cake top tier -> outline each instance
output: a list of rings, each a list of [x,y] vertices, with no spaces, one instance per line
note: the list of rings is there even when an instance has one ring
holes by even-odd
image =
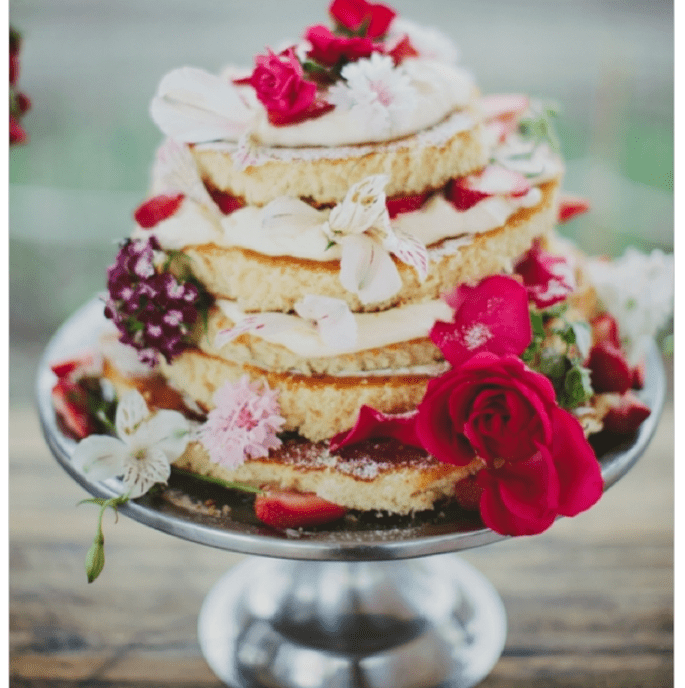
[[[334,0],[329,8],[333,27],[317,24],[305,28],[301,41],[256,56],[253,70],[228,67],[218,76],[193,67],[183,67],[164,75],[151,104],[151,117],[165,135],[188,144],[247,139],[266,146],[340,146],[386,141],[404,137],[438,124],[454,112],[468,111],[478,95],[471,74],[457,64],[459,52],[455,45],[439,31],[423,27],[401,18],[389,6],[359,0]]]

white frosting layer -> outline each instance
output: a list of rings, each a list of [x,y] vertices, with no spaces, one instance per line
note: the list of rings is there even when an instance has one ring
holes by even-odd
[[[154,233],[164,249],[178,250],[191,245],[214,244],[218,246],[246,248],[270,256],[287,256],[320,261],[340,260],[340,246],[336,244],[327,249],[329,242],[321,228],[331,211],[327,209],[318,211],[301,201],[290,199],[289,203],[297,212],[285,219],[280,217],[278,227],[271,228],[271,209],[269,205],[262,208],[247,206],[221,218],[190,199],[185,199],[180,208],[174,215],[148,231],[137,229],[134,235],[140,238]],[[491,196],[465,211],[459,211],[440,194],[436,194],[419,210],[399,215],[391,221],[392,226],[414,236],[427,247],[448,238],[479,234],[502,226],[519,208],[536,206],[541,200],[541,191],[536,186],[522,197]]]
[[[398,343],[427,337],[432,326],[437,320],[448,321],[452,319],[452,309],[443,301],[439,299],[416,304],[411,304],[375,313],[353,313],[357,326],[357,338],[355,346],[345,349],[339,349],[328,346],[306,321],[295,315],[286,316],[292,319],[292,327],[271,335],[261,337],[266,341],[282,346],[299,356],[306,358],[324,358],[337,356],[346,353],[354,353]],[[228,318],[236,325],[249,316],[232,301],[218,300],[217,304]]]
[[[269,146],[341,146],[396,139],[426,129],[441,121],[452,112],[467,106],[474,92],[474,82],[472,76],[464,69],[433,60],[409,58],[393,71],[405,74],[415,94],[411,107],[400,119],[390,121],[387,131],[377,130],[370,132],[368,127],[360,126],[361,122],[355,111],[338,106],[323,116],[286,126],[275,127],[269,123],[260,104],[258,110],[262,116],[256,118],[250,133],[256,142]],[[255,93],[250,87],[250,95]]]

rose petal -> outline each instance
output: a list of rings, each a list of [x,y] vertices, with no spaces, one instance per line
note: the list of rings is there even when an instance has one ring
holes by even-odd
[[[551,448],[552,458],[559,477],[560,491],[558,512],[566,516],[574,516],[595,504],[603,493],[603,481],[599,464],[592,448],[586,438],[579,420],[564,409],[556,408],[553,413],[553,440]]]
[[[356,423],[352,429],[335,435],[330,441],[330,450],[335,452],[344,447],[370,438],[394,438],[405,444],[421,448],[423,447],[415,432],[415,424],[416,412],[401,414],[387,414],[376,410],[364,404],[360,409]]]
[[[430,337],[453,366],[457,366],[475,354],[486,351],[502,355],[511,354],[520,355],[530,343],[532,334],[527,292],[519,282],[505,275],[496,275],[484,279],[474,287],[463,285],[444,297],[448,304],[456,310],[452,323],[436,322],[430,333]]]

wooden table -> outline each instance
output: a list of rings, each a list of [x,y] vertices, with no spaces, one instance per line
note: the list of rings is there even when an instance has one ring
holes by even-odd
[[[24,404],[10,409],[10,678],[12,688],[220,688],[221,684],[203,660],[196,638],[197,615],[204,597],[221,575],[244,557],[181,541],[121,517],[116,524],[110,513],[105,522],[107,564],[100,579],[88,586],[83,567],[84,555],[95,533],[96,507],[75,504],[87,496],[56,464],[44,443],[32,407]],[[560,522],[542,536],[515,539],[464,553],[464,558],[481,570],[499,590],[509,615],[508,641],[502,657],[481,688],[662,688],[673,685],[673,405],[668,402],[655,440],[637,466],[589,512]]]

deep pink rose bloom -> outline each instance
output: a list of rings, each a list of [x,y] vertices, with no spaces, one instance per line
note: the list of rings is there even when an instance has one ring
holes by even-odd
[[[353,61],[363,58],[368,58],[373,52],[382,50],[382,46],[375,46],[370,38],[358,37],[341,37],[334,34],[325,26],[317,25],[308,28],[305,34],[305,39],[311,43],[312,48],[307,54],[312,60],[329,67],[335,66],[340,60]]]
[[[546,377],[528,368],[516,355],[499,356],[486,351],[475,355],[460,366],[430,381],[425,395],[418,407],[416,431],[423,446],[440,461],[457,465],[465,465],[478,455],[492,466],[497,460],[518,461],[527,459],[537,453],[539,445],[548,446],[552,438],[552,420],[558,409],[552,384]]]
[[[256,67],[249,79],[249,83],[255,90],[258,98],[268,111],[271,120],[273,115],[279,124],[285,124],[299,120],[315,103],[317,87],[315,83],[305,80],[303,70],[292,48],[276,55],[270,49],[266,55],[260,55],[256,57]]]
[[[515,271],[522,277],[529,297],[539,309],[544,309],[564,300],[573,290],[575,286],[575,282],[571,268],[564,257],[553,255],[541,249],[536,241],[532,247],[515,266]]]
[[[330,15],[343,27],[354,32],[359,32],[366,25],[364,36],[371,38],[376,38],[385,34],[397,13],[391,8],[382,4],[373,4],[363,0],[334,0],[329,8]]]
[[[474,356],[459,367],[429,382],[424,398],[418,407],[415,431],[424,448],[441,461],[456,465],[466,465],[478,455],[486,462],[486,467],[478,473],[477,482],[483,490],[480,502],[481,514],[486,525],[500,533],[516,535],[537,533],[547,528],[558,515],[574,515],[588,508],[600,498],[603,485],[599,465],[577,419],[557,405],[553,387],[546,377],[529,369],[514,355],[499,356],[485,352]]]
[[[526,289],[514,278],[503,275],[496,275],[484,279],[475,286],[463,285],[443,297],[454,310],[453,320],[449,324],[438,320],[430,331],[430,337],[452,366],[457,366],[475,354],[484,351],[500,354],[521,354],[531,342],[532,330]]]

